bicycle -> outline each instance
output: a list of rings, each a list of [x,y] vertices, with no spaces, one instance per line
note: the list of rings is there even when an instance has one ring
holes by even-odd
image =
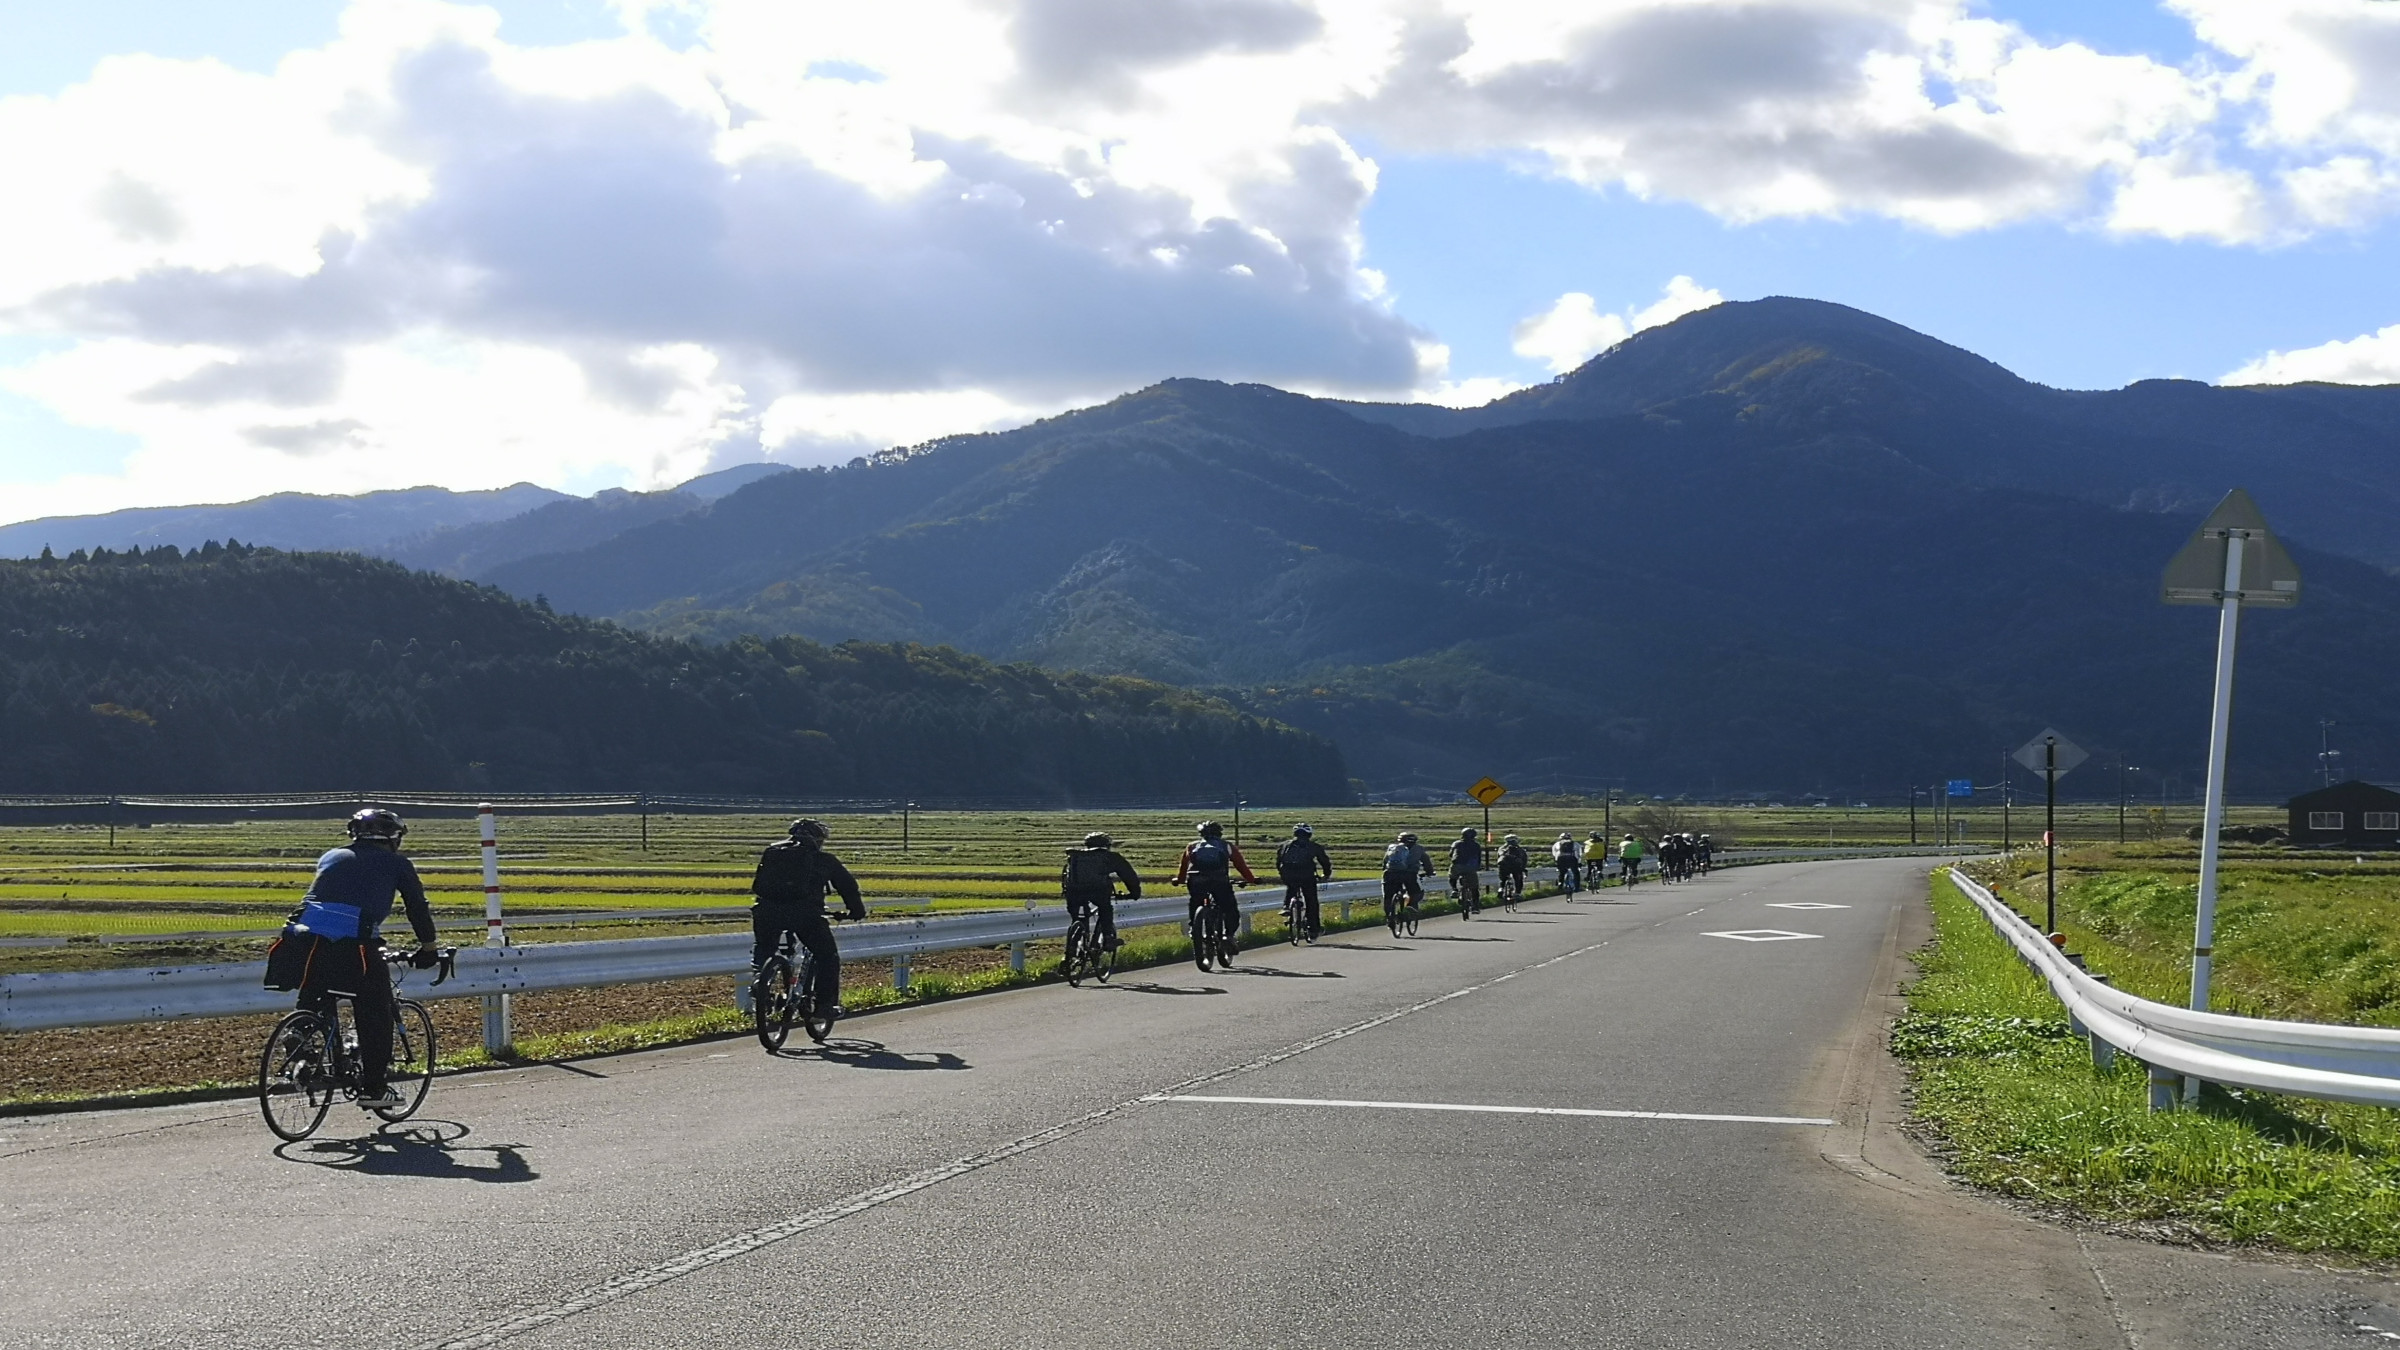
[[[1448,879],[1450,900],[1458,905],[1462,919],[1471,919],[1481,911],[1479,878],[1474,873],[1452,873]]]
[[[270,1130],[286,1142],[298,1142],[315,1133],[336,1099],[358,1100],[361,1087],[354,995],[328,992],[321,1007],[301,1007],[279,1019],[262,1050],[257,1080],[261,1114]],[[393,997],[393,1051],[385,1082],[401,1096],[400,1102],[368,1108],[388,1123],[397,1123],[412,1117],[426,1099],[438,1055],[429,1011],[419,1001]],[[429,965],[439,971],[431,986],[439,986],[454,975],[456,947],[437,948]],[[396,994],[397,979],[379,952],[388,985]]]
[[[1220,969],[1231,970],[1233,963],[1235,937],[1212,899],[1202,903],[1188,925],[1196,966],[1203,972],[1210,971],[1212,959]]]
[[[1567,898],[1573,899],[1582,889],[1582,870],[1578,862],[1556,863],[1559,885]]]
[[[779,1053],[794,1025],[801,1025],[813,1042],[825,1042],[835,1021],[829,1009],[821,1012],[816,1002],[816,964],[814,955],[798,945],[797,934],[787,928],[781,935],[777,951],[763,963],[752,981],[751,1002],[755,1033],[766,1052]]]
[[[1497,886],[1497,900],[1500,906],[1512,911],[1523,897],[1524,881],[1522,874],[1512,873],[1502,873]]]
[[[1307,906],[1305,898],[1297,887],[1287,886],[1287,894],[1283,903],[1283,915],[1286,926],[1287,940],[1296,946],[1314,942],[1317,936],[1309,927],[1307,919]]]
[[[1118,951],[1104,942],[1098,930],[1096,903],[1083,907],[1072,919],[1066,939],[1062,968],[1069,985],[1079,987],[1085,979],[1094,979],[1106,984],[1114,970]]]

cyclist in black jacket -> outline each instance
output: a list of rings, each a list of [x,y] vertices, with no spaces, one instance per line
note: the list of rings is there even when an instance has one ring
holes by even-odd
[[[287,962],[299,973],[299,1007],[328,1011],[335,993],[352,997],[359,1044],[361,1080],[357,1103],[366,1108],[393,1105],[402,1100],[386,1083],[393,1042],[393,992],[384,961],[380,927],[389,917],[395,896],[402,901],[421,956],[431,952],[438,937],[426,893],[412,863],[399,850],[406,828],[394,811],[372,807],[355,813],[346,825],[351,843],[321,855],[312,885],[277,947],[292,942],[292,949],[271,954],[270,963]]]
[[[775,953],[784,932],[790,931],[814,959],[816,1007],[839,1018],[840,959],[823,906],[829,890],[842,895],[850,920],[862,920],[867,914],[857,881],[840,861],[822,848],[830,833],[820,821],[802,818],[791,823],[788,838],[763,850],[753,881],[753,974]]]
[[[1129,861],[1113,848],[1113,841],[1107,833],[1096,832],[1086,835],[1082,848],[1069,850],[1061,874],[1062,895],[1071,917],[1079,917],[1086,908],[1097,908],[1097,927],[1103,949],[1114,950],[1121,945],[1116,931],[1113,901],[1116,881],[1123,881],[1128,899],[1139,900],[1142,894],[1140,877]]]
[[[1306,931],[1302,937],[1312,941],[1321,935],[1321,917],[1317,887],[1319,879],[1332,880],[1333,870],[1326,847],[1314,840],[1312,827],[1304,823],[1293,826],[1292,838],[1278,847],[1275,857],[1278,876],[1285,886],[1287,903],[1297,896],[1304,902]]]

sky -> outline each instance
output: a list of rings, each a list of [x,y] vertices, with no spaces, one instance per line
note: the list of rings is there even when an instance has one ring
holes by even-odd
[[[0,0],[0,522],[136,506],[410,486],[656,487],[750,459],[814,463],[1030,420],[1176,375],[1252,381],[1343,397],[1476,403],[1563,372],[1631,333],[1721,301],[1799,294],[1863,307],[2058,387],[2108,388],[2145,378],[2400,383],[2400,0],[876,0],[512,0],[484,6],[421,0]]]

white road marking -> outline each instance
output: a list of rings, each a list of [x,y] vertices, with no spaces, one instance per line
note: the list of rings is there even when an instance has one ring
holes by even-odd
[[[1849,905],[1822,902],[1768,902],[1766,907],[1782,908],[1792,910],[1817,910],[1848,909]]]
[[[1497,1105],[1176,1094],[1160,1094],[1149,1100],[1164,1102],[1249,1104],[1254,1105],[1355,1108],[1685,1121],[1833,1126],[1833,1119],[1777,1116]]]
[[[1729,930],[1703,933],[1703,935],[1749,942],[1771,942],[1812,939],[1819,938],[1823,935],[1782,930]]]
[[[1605,940],[1319,1035],[1248,1061],[1189,1079],[1162,1090],[1104,1107],[997,1147],[903,1177],[886,1184],[726,1238],[526,1309],[421,1344],[431,1350],[476,1350],[561,1323],[578,1314],[714,1266],[1072,1136],[1117,1117],[1197,1087],[1270,1066],[1315,1049],[1491,987],[1522,974],[1560,964],[1608,945]]]

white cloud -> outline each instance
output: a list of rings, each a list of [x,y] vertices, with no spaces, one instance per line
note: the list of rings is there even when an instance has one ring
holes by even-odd
[[[2400,5],[2336,0],[2171,0],[2213,50],[2187,67],[2038,41],[1958,0],[892,0],[857,6],[762,0],[622,0],[624,36],[543,49],[511,45],[492,11],[433,0],[352,0],[335,39],[258,75],[211,62],[115,56],[59,96],[0,99],[0,330],[35,336],[52,355],[0,375],[61,418],[139,438],[125,477],[65,474],[77,493],[153,497],[204,477],[218,494],[317,484],[495,483],[523,477],[654,484],[727,453],[846,456],[874,441],[999,425],[1167,375],[1205,375],[1374,397],[1468,398],[1498,383],[1454,380],[1438,337],[1409,325],[1363,258],[1360,221],[1377,179],[1358,138],[1421,152],[1505,155],[1595,188],[1695,203],[1726,220],[1874,214],[1951,232],[2040,217],[2136,236],[2267,242],[2374,222],[2400,204]],[[1657,305],[1613,313],[1574,293],[1518,329],[1517,350],[1558,370],[1678,308],[1673,288]]]
[[[2351,384],[2400,384],[2400,324],[2352,339],[2331,341],[2317,346],[2289,351],[2273,351],[2221,377],[2220,383],[2230,385],[2273,384],[2316,382]]]
[[[1723,302],[1724,297],[1712,288],[1703,287],[1688,276],[1677,275],[1668,282],[1658,300],[1637,310],[1630,307],[1622,314],[1599,311],[1592,296],[1581,292],[1566,292],[1547,310],[1522,320],[1513,331],[1512,349],[1520,356],[1543,362],[1553,373],[1564,373],[1581,365],[1591,357],[1638,332]]]

